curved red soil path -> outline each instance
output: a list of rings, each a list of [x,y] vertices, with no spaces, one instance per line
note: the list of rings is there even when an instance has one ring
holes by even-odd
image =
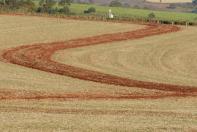
[[[163,25],[148,25],[146,28],[128,32],[108,34],[101,35],[90,37],[72,40],[64,42],[57,42],[45,44],[38,44],[18,47],[10,49],[4,51],[2,55],[3,61],[31,68],[53,73],[56,74],[63,75],[84,80],[113,85],[125,86],[130,87],[136,87],[148,89],[152,89],[164,91],[169,91],[174,93],[169,94],[159,95],[146,96],[140,95],[142,96],[134,95],[123,95],[119,94],[115,95],[102,95],[86,94],[83,96],[79,94],[67,94],[69,93],[61,94],[52,94],[40,95],[35,93],[31,93],[31,95],[27,93],[22,96],[16,96],[14,93],[9,96],[5,97],[5,93],[0,91],[0,99],[67,99],[71,98],[84,99],[123,99],[146,98],[160,98],[164,97],[187,96],[197,96],[197,88],[189,86],[183,86],[167,84],[142,81],[134,80],[116,76],[98,72],[59,63],[52,60],[51,57],[56,51],[61,50],[80,47],[100,44],[104,44],[110,42],[128,40],[138,39],[143,38],[149,36],[167,33],[179,31],[181,29],[175,26]]]

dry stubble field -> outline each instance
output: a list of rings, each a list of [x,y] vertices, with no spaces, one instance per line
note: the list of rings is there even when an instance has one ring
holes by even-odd
[[[191,27],[187,29],[183,28],[178,32],[162,34],[166,32],[177,31],[177,28],[161,27],[130,24],[71,20],[49,18],[16,16],[8,16],[2,15],[0,18],[0,43],[1,47],[0,78],[0,129],[6,131],[102,131],[197,131],[197,101],[196,97],[197,89],[196,77],[197,70],[196,39],[197,27]],[[82,39],[91,36],[100,35],[94,38]],[[55,52],[51,55],[48,51]],[[48,44],[51,42],[59,42],[55,43]],[[103,34],[109,35],[99,36]],[[74,40],[70,42],[67,40]],[[155,34],[161,34],[153,36]]]

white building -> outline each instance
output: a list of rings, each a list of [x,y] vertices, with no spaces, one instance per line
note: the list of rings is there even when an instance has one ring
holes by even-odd
[[[161,3],[192,3],[192,0],[145,0],[148,2]]]

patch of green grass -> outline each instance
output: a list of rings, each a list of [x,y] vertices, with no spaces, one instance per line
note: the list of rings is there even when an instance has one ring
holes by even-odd
[[[172,22],[172,21],[180,23],[182,22],[186,22],[197,23],[197,14],[191,13],[183,13],[173,12],[163,11],[159,11],[144,9],[125,8],[121,7],[114,7],[102,6],[91,4],[82,4],[72,3],[70,7],[71,12],[77,15],[86,15],[88,14],[84,14],[84,10],[86,10],[91,7],[93,7],[96,9],[96,13],[90,15],[101,16],[106,16],[108,13],[109,9],[112,9],[113,14],[118,18],[122,18],[141,19],[147,19],[149,14],[153,12],[155,15],[157,20]],[[38,0],[34,0],[37,6],[39,4]],[[54,6],[58,8],[58,4],[57,4]]]
[[[197,14],[189,13],[182,13],[174,12],[160,11],[156,11],[144,9],[125,8],[119,7],[115,7],[101,6],[89,4],[72,4],[70,7],[71,11],[77,14],[83,14],[83,11],[89,8],[89,7],[93,7],[96,8],[96,14],[99,15],[107,15],[109,9],[112,9],[113,14],[116,16],[120,17],[137,18],[147,18],[149,13],[153,12],[158,20],[175,21],[181,21],[196,22],[197,20]]]

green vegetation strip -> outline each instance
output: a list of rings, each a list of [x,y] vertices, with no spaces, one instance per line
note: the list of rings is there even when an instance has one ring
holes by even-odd
[[[108,16],[109,10],[110,9],[111,9],[114,16],[113,20],[123,20],[127,21],[144,22],[156,22],[160,21],[161,23],[170,24],[172,23],[177,24],[185,25],[186,23],[190,25],[197,25],[197,14],[193,13],[186,13],[163,11],[159,11],[144,9],[139,9],[122,7],[118,7],[102,6],[91,4],[80,4],[74,3],[70,4],[70,0],[64,1],[66,3],[62,4],[59,0],[59,2],[53,0],[49,1],[39,0],[35,0],[21,1],[17,3],[15,3],[11,0],[8,3],[8,0],[4,3],[3,4],[0,0],[0,13],[7,13],[11,12],[17,13],[21,12],[25,14],[28,13],[36,14],[34,13],[43,14],[47,14],[55,16],[71,16],[94,19],[100,19],[104,20],[108,19],[109,15]]]
[[[108,14],[108,10],[111,9],[112,9],[113,14],[117,17],[121,18],[136,19],[148,19],[148,15],[153,12],[155,15],[157,20],[163,21],[167,21],[172,22],[172,21],[182,23],[180,22],[184,22],[197,23],[197,14],[191,13],[182,13],[174,12],[160,11],[156,11],[144,9],[137,9],[129,8],[115,7],[101,6],[89,4],[71,4],[70,8],[71,12],[75,13],[78,15],[84,15],[83,12],[85,10],[91,7],[93,7],[97,10],[96,11],[95,15],[103,15],[103,16]]]

